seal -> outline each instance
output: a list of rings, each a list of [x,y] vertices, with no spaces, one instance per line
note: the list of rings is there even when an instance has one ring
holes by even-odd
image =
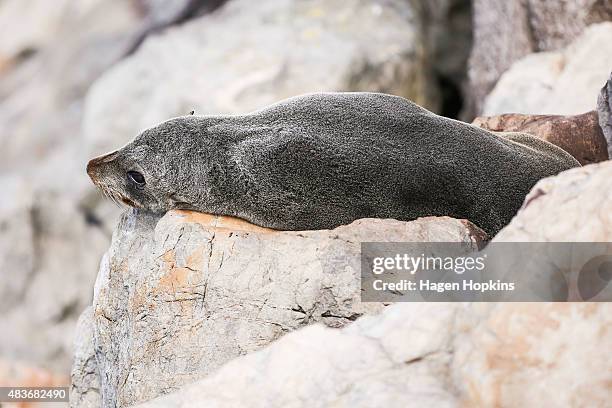
[[[424,216],[446,216],[469,219],[492,236],[508,223],[520,207],[525,196],[538,180],[580,165],[573,157],[558,147],[527,134],[498,134],[461,122],[439,116],[403,98],[383,93],[311,93],[285,100],[249,114],[230,116],[184,116],[171,119],[146,130],[121,149],[93,159],[87,164],[87,171],[94,184],[116,201],[155,212],[182,209],[239,217],[262,227],[285,230],[329,229],[363,218],[389,218],[409,220]]]

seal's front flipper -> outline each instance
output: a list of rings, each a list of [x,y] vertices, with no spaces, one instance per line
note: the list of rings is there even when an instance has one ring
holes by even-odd
[[[168,197],[170,201],[171,207],[175,209],[188,210],[196,210],[195,206],[190,203],[188,199],[180,195],[175,192],[172,192]]]

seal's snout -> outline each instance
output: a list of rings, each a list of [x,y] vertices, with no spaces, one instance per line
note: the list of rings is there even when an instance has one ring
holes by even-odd
[[[102,169],[104,164],[108,163],[112,161],[117,157],[118,153],[119,152],[115,151],[92,159],[88,162],[86,169],[87,173],[91,179],[95,182]]]

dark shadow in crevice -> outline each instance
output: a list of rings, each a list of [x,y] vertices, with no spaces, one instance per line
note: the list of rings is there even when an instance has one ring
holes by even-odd
[[[440,115],[454,119],[458,119],[464,105],[464,96],[460,86],[451,79],[442,75],[437,75],[436,79],[441,95]]]
[[[204,15],[213,12],[229,0],[191,0],[176,14],[165,19],[152,24],[141,32],[137,34],[131,45],[125,52],[124,57],[131,55],[139,48],[147,37],[151,35],[162,31],[168,27],[181,24],[187,21]]]

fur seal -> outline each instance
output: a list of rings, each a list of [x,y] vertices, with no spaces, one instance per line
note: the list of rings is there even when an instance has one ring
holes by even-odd
[[[508,223],[520,207],[526,195],[538,180],[580,165],[573,157],[558,147],[527,134],[496,134],[468,124],[436,115],[403,98],[386,94],[357,92],[309,94],[288,99],[249,114],[232,116],[184,116],[171,119],[146,130],[121,149],[93,159],[87,164],[87,171],[93,182],[109,196],[130,206],[161,212],[173,209],[190,209],[214,214],[235,216],[264,227],[286,230],[327,229],[368,217],[410,220],[423,216],[449,216],[469,219],[492,236]]]

